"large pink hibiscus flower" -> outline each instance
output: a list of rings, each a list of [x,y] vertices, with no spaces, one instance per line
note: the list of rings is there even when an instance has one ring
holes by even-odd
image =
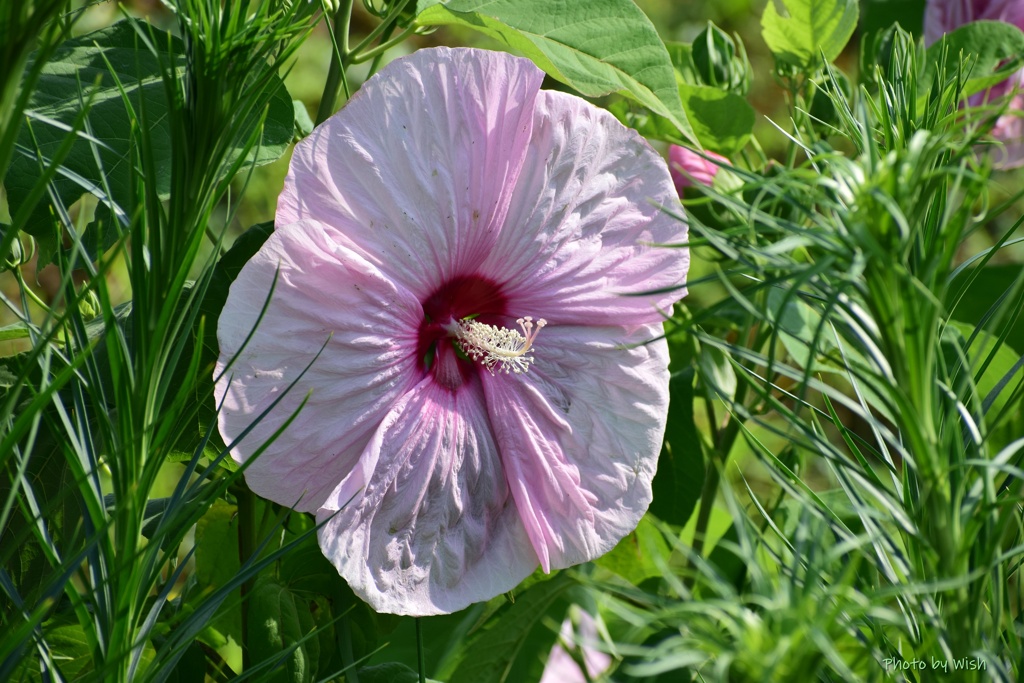
[[[236,461],[245,461],[309,398],[293,423],[247,468],[246,481],[258,495],[318,515],[322,550],[358,594],[379,611],[417,615],[451,612],[510,590],[539,565],[547,571],[597,558],[633,529],[647,508],[667,412],[667,349],[661,336],[663,315],[683,295],[688,251],[655,245],[684,241],[687,228],[658,207],[677,203],[666,164],[641,137],[580,98],[541,90],[542,73],[527,60],[488,51],[437,48],[394,61],[364,86],[341,111],[297,145],[279,203],[275,231],[234,282],[220,320],[221,368],[237,354],[230,375],[217,383],[222,435],[233,441],[293,382],[327,342],[321,354],[291,392],[231,450]],[[277,283],[263,319],[245,349],[241,348],[270,292],[276,271]]]
[[[1024,30],[1024,0],[928,0],[924,20],[925,40],[929,45],[940,39],[944,35],[967,23],[984,20],[1007,22]],[[995,151],[995,165],[1001,168],[1012,168],[1024,166],[1024,69],[984,93],[976,94],[969,101],[975,106],[1007,96],[1011,97],[1008,107],[1008,113],[998,119],[991,135],[1004,145]]]

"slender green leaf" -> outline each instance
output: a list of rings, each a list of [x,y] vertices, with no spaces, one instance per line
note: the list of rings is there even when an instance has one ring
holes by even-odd
[[[45,66],[27,109],[29,124],[23,126],[18,138],[19,153],[14,155],[5,182],[13,214],[20,210],[19,198],[27,195],[41,172],[37,151],[46,160],[60,147],[81,107],[91,93],[94,99],[88,118],[91,134],[80,133],[52,185],[63,206],[70,206],[84,194],[94,194],[100,201],[96,212],[97,218],[82,240],[94,256],[113,244],[119,233],[110,222],[115,220],[124,225],[132,197],[131,120],[116,81],[120,82],[135,109],[145,108],[153,156],[153,173],[145,178],[164,197],[170,188],[172,146],[166,91],[163,79],[164,67],[173,65],[179,78],[183,72],[184,62],[181,41],[151,27],[155,45],[167,52],[159,57],[141,45],[137,31],[128,20],[63,43]],[[282,82],[272,98],[259,149],[250,156],[258,164],[268,163],[281,157],[294,135],[295,108]],[[48,200],[36,204],[22,229],[41,238],[49,236],[54,229]],[[49,262],[53,253],[42,253],[42,262]],[[257,125],[255,112],[250,123]]]
[[[1000,383],[1013,369],[1021,358],[1021,354],[1007,344],[997,345],[999,339],[983,330],[978,330],[976,334],[974,325],[952,320],[947,323],[959,332],[965,342],[974,335],[973,343],[966,351],[978,390],[978,398],[983,401],[998,387]],[[1001,387],[999,392],[992,397],[992,402],[987,412],[991,416],[998,415],[1007,404],[1017,383],[1011,375],[1009,383]],[[1018,371],[1018,382],[1021,375]]]
[[[775,326],[780,340],[798,368],[808,370],[808,376],[820,373],[840,374],[849,377],[852,372],[854,381],[865,374],[870,375],[873,371],[870,363],[853,342],[838,335],[834,326],[827,321],[823,321],[821,313],[794,293],[789,295],[784,289],[772,288],[768,293],[768,318]],[[890,417],[890,412],[873,387],[858,381],[858,387],[863,394],[866,402],[884,416]]]
[[[921,79],[922,85],[930,83],[940,63],[942,68],[940,73],[953,74],[958,72],[961,60],[971,54],[976,61],[971,62],[971,73],[963,87],[967,96],[986,89],[1008,78],[1020,67],[1024,49],[1024,32],[1012,24],[995,21],[978,21],[963,25],[945,36],[927,49],[926,77]]]
[[[951,291],[961,293],[951,313],[952,317],[965,323],[981,324],[988,315],[997,313],[999,309],[993,307],[997,305],[1001,297],[1009,297],[1000,305],[1006,313],[1024,288],[1024,274],[1020,265],[1010,263],[968,268],[959,273],[952,281]],[[1014,319],[1006,337],[1010,340],[1024,340],[1024,313]]]

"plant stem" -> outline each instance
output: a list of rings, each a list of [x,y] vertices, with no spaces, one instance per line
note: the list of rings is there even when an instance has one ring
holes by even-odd
[[[256,541],[255,496],[247,486],[241,484],[236,496],[237,501],[239,548],[239,560],[243,566],[255,551]],[[251,577],[242,583],[240,588],[241,602],[241,619],[243,671],[248,671],[251,665],[252,654],[248,645],[248,596],[253,587],[255,577]]]
[[[18,284],[27,297],[34,303],[48,313],[52,314],[53,312],[47,303],[38,296],[26,282],[21,271],[21,266],[17,266],[13,271]],[[24,313],[26,321],[31,318],[27,309]]]
[[[383,57],[383,53],[378,53],[373,59],[369,66],[367,78],[373,76],[378,70]],[[392,23],[382,35],[381,42],[387,42],[391,37],[394,27]]]
[[[421,619],[416,617],[415,622],[416,641],[417,649],[418,669],[419,683],[426,683],[425,670],[425,656],[423,647]]]
[[[705,537],[721,476],[721,469],[725,466],[735,440],[740,431],[741,419],[732,411],[724,428],[714,432],[713,449],[708,458],[708,464],[702,489],[692,548],[696,556],[700,556],[704,547]],[[745,398],[747,384],[740,384],[733,399],[734,404],[742,404]],[[710,408],[712,399],[709,391],[705,398]],[[750,340],[751,346],[756,345],[756,340]]]
[[[404,0],[401,4],[396,6],[392,9],[381,23],[377,26],[352,50],[352,54],[359,54],[371,44],[375,40],[380,36],[383,42],[387,41],[391,33],[400,14],[411,0]]]
[[[326,82],[319,106],[315,123],[319,125],[334,113],[337,105],[339,90],[343,88],[346,100],[351,96],[345,73],[350,55],[348,41],[352,11],[354,0],[342,0],[332,19],[331,36],[333,47],[332,57]]]
[[[701,555],[704,545],[706,532],[720,479],[720,473],[717,457],[709,462],[705,472],[705,477],[701,492],[700,503],[692,547],[695,556]]]
[[[410,27],[394,38],[382,42],[373,48],[358,54],[352,59],[353,63],[361,63],[370,59],[382,56],[386,51],[399,44],[415,33],[415,28]]]

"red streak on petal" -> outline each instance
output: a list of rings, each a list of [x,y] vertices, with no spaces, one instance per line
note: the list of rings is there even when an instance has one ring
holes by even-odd
[[[474,370],[472,365],[459,357],[452,343],[446,340],[442,340],[438,344],[432,370],[435,380],[442,386],[452,392],[456,391],[459,387],[470,379]]]
[[[435,346],[434,360],[430,370],[441,385],[453,391],[479,369],[476,364],[458,356],[448,339],[449,335],[443,326],[451,321],[473,316],[476,321],[500,326],[505,322],[507,301],[498,284],[492,280],[478,275],[455,276],[444,283],[422,302],[425,316],[418,333],[417,354],[421,370],[427,371],[425,360],[433,346]]]

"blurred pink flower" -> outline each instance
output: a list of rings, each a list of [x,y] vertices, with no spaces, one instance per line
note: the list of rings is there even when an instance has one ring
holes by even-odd
[[[544,669],[540,683],[585,683],[589,680],[595,680],[609,668],[612,660],[609,654],[598,649],[599,642],[596,622],[590,614],[582,610],[578,610],[578,626],[574,629],[572,618],[568,617],[562,623],[558,641],[552,649]],[[566,650],[566,646],[578,650],[587,669],[587,676],[582,670],[577,660]]]
[[[996,86],[993,91],[1003,87],[1003,95],[1014,87],[1018,90],[1013,96],[1009,105],[1009,109],[1018,113],[1004,115],[999,118],[991,133],[993,137],[1003,143],[1003,147],[996,147],[993,151],[995,162],[1000,168],[1015,168],[1024,166],[1024,71],[1020,71],[1014,80],[1016,85],[1012,81]]]
[[[720,168],[718,164],[705,158],[696,152],[681,146],[671,145],[669,149],[669,164],[672,178],[679,196],[682,196],[684,188],[691,187],[697,184],[710,186]],[[703,154],[728,166],[729,159],[712,152],[707,151]]]
[[[967,23],[981,20],[1000,21],[1012,24],[1024,31],[1024,0],[929,0],[926,5],[924,27],[926,44],[932,44],[944,35]],[[1010,112],[998,119],[991,136],[1003,143],[1004,148],[996,148],[994,152],[996,166],[1003,168],[1012,168],[1024,166],[1024,118],[1024,69],[984,93],[977,94],[970,98],[970,103],[975,106],[1006,96],[1016,91],[1009,103]]]
[[[930,45],[946,34],[967,23],[980,20],[1001,21],[1013,24],[1024,30],[1024,0],[928,0],[926,4],[924,23],[925,41]]]
[[[526,60],[495,52],[437,47],[394,61],[360,89],[343,109],[296,146],[278,206],[275,231],[234,282],[219,322],[220,370],[237,354],[230,377],[217,382],[221,434],[235,440],[276,400],[282,401],[231,449],[233,458],[243,463],[309,398],[297,418],[246,470],[246,481],[257,494],[317,515],[321,548],[357,593],[379,611],[417,615],[451,612],[510,590],[539,565],[546,571],[588,561],[606,552],[635,527],[651,501],[651,486],[666,420],[669,381],[661,315],[683,296],[689,252],[652,245],[685,241],[686,226],[659,209],[676,201],[667,166],[640,136],[576,96],[540,90],[543,73]],[[261,323],[243,350],[277,271],[277,283]],[[322,353],[305,375],[296,379],[325,343]]]

